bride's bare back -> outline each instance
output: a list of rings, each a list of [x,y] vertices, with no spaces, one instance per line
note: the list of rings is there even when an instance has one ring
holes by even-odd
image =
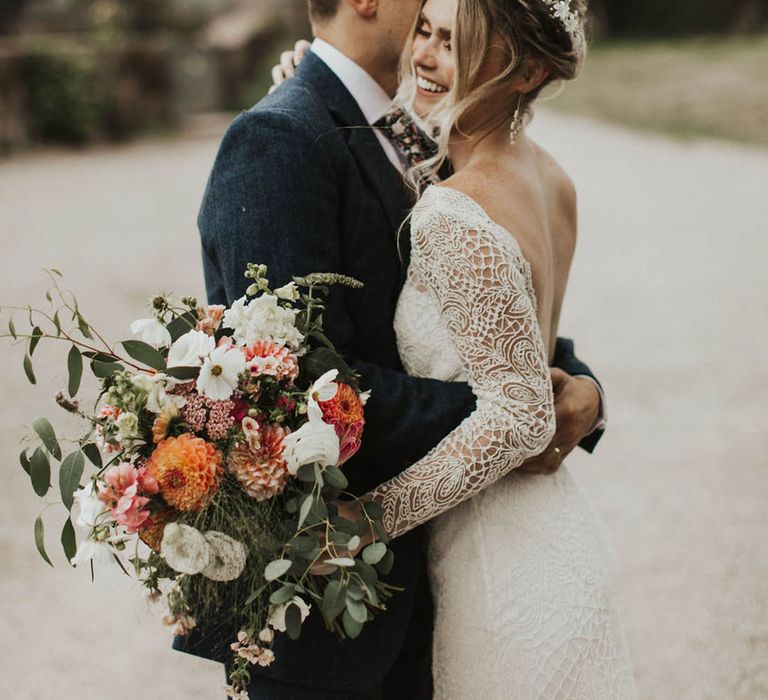
[[[543,337],[551,359],[554,352],[561,309],[576,241],[577,218],[575,189],[569,177],[553,157],[530,139],[523,137],[513,146],[496,151],[494,155],[471,158],[469,163],[442,184],[468,194],[481,206],[492,220],[516,238],[526,259],[532,268],[533,282],[538,304],[538,317]]]

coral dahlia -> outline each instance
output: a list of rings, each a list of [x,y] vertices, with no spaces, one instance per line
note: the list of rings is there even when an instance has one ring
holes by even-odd
[[[293,381],[298,377],[299,371],[297,356],[292,353],[283,345],[270,341],[258,341],[244,348],[248,368],[254,376],[263,375],[275,376],[278,380],[286,379]]]
[[[352,457],[360,448],[363,429],[365,423],[363,405],[358,395],[352,387],[339,381],[336,395],[328,401],[320,401],[319,405],[323,415],[323,421],[333,426],[340,441],[340,465]]]
[[[285,438],[287,431],[281,426],[266,424],[260,431],[257,450],[253,450],[247,441],[236,444],[230,452],[227,461],[227,468],[238,480],[244,491],[250,496],[259,501],[267,500],[283,492],[289,476],[288,469],[283,455]]]
[[[186,432],[178,437],[170,437],[160,442],[147,463],[148,472],[157,480],[162,495],[167,504],[181,511],[192,511],[199,510],[206,506],[217,489],[219,476],[222,470],[221,464],[222,458],[221,453],[211,444]]]

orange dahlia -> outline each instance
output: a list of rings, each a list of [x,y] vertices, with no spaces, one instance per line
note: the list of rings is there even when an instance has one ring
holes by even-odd
[[[279,380],[286,379],[293,381],[298,377],[299,371],[298,360],[295,354],[291,353],[285,346],[272,341],[258,341],[244,348],[247,365],[253,376],[266,375],[274,376]]]
[[[218,486],[218,479],[222,469],[221,465],[222,459],[221,453],[211,444],[186,432],[178,437],[170,437],[160,442],[147,463],[148,472],[157,480],[162,495],[167,504],[181,511],[190,511],[199,510],[207,505]]]
[[[169,507],[165,507],[150,516],[146,522],[146,527],[139,534],[140,539],[152,549],[159,552],[165,526],[169,523],[177,520],[180,514],[174,509]]]
[[[267,500],[283,492],[289,477],[287,465],[283,457],[284,441],[287,431],[281,426],[267,424],[259,431],[258,444],[252,446],[246,441],[234,445],[227,459],[227,468],[238,480],[245,493],[259,501]]]
[[[153,442],[156,444],[162,441],[167,437],[171,422],[179,415],[179,412],[175,405],[171,405],[156,417],[152,427]]]
[[[336,383],[338,387],[335,397],[327,401],[319,402],[319,405],[323,413],[323,419],[326,423],[335,424],[348,425],[363,420],[364,413],[362,404],[358,395],[350,385],[340,382]]]

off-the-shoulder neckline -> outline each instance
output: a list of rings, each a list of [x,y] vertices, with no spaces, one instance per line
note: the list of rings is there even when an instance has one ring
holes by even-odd
[[[497,222],[489,215],[487,211],[475,198],[463,191],[446,185],[429,185],[422,194],[419,203],[427,196],[427,193],[441,191],[455,195],[471,204],[474,209],[485,219],[487,223],[506,234],[516,250],[520,258],[528,270],[528,274],[532,276],[532,269],[529,262],[523,253],[521,245],[514,234],[508,229]]]

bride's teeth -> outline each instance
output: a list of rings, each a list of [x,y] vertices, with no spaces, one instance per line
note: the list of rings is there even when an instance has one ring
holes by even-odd
[[[417,76],[417,83],[419,87],[430,92],[441,94],[447,92],[447,89],[420,76]]]

